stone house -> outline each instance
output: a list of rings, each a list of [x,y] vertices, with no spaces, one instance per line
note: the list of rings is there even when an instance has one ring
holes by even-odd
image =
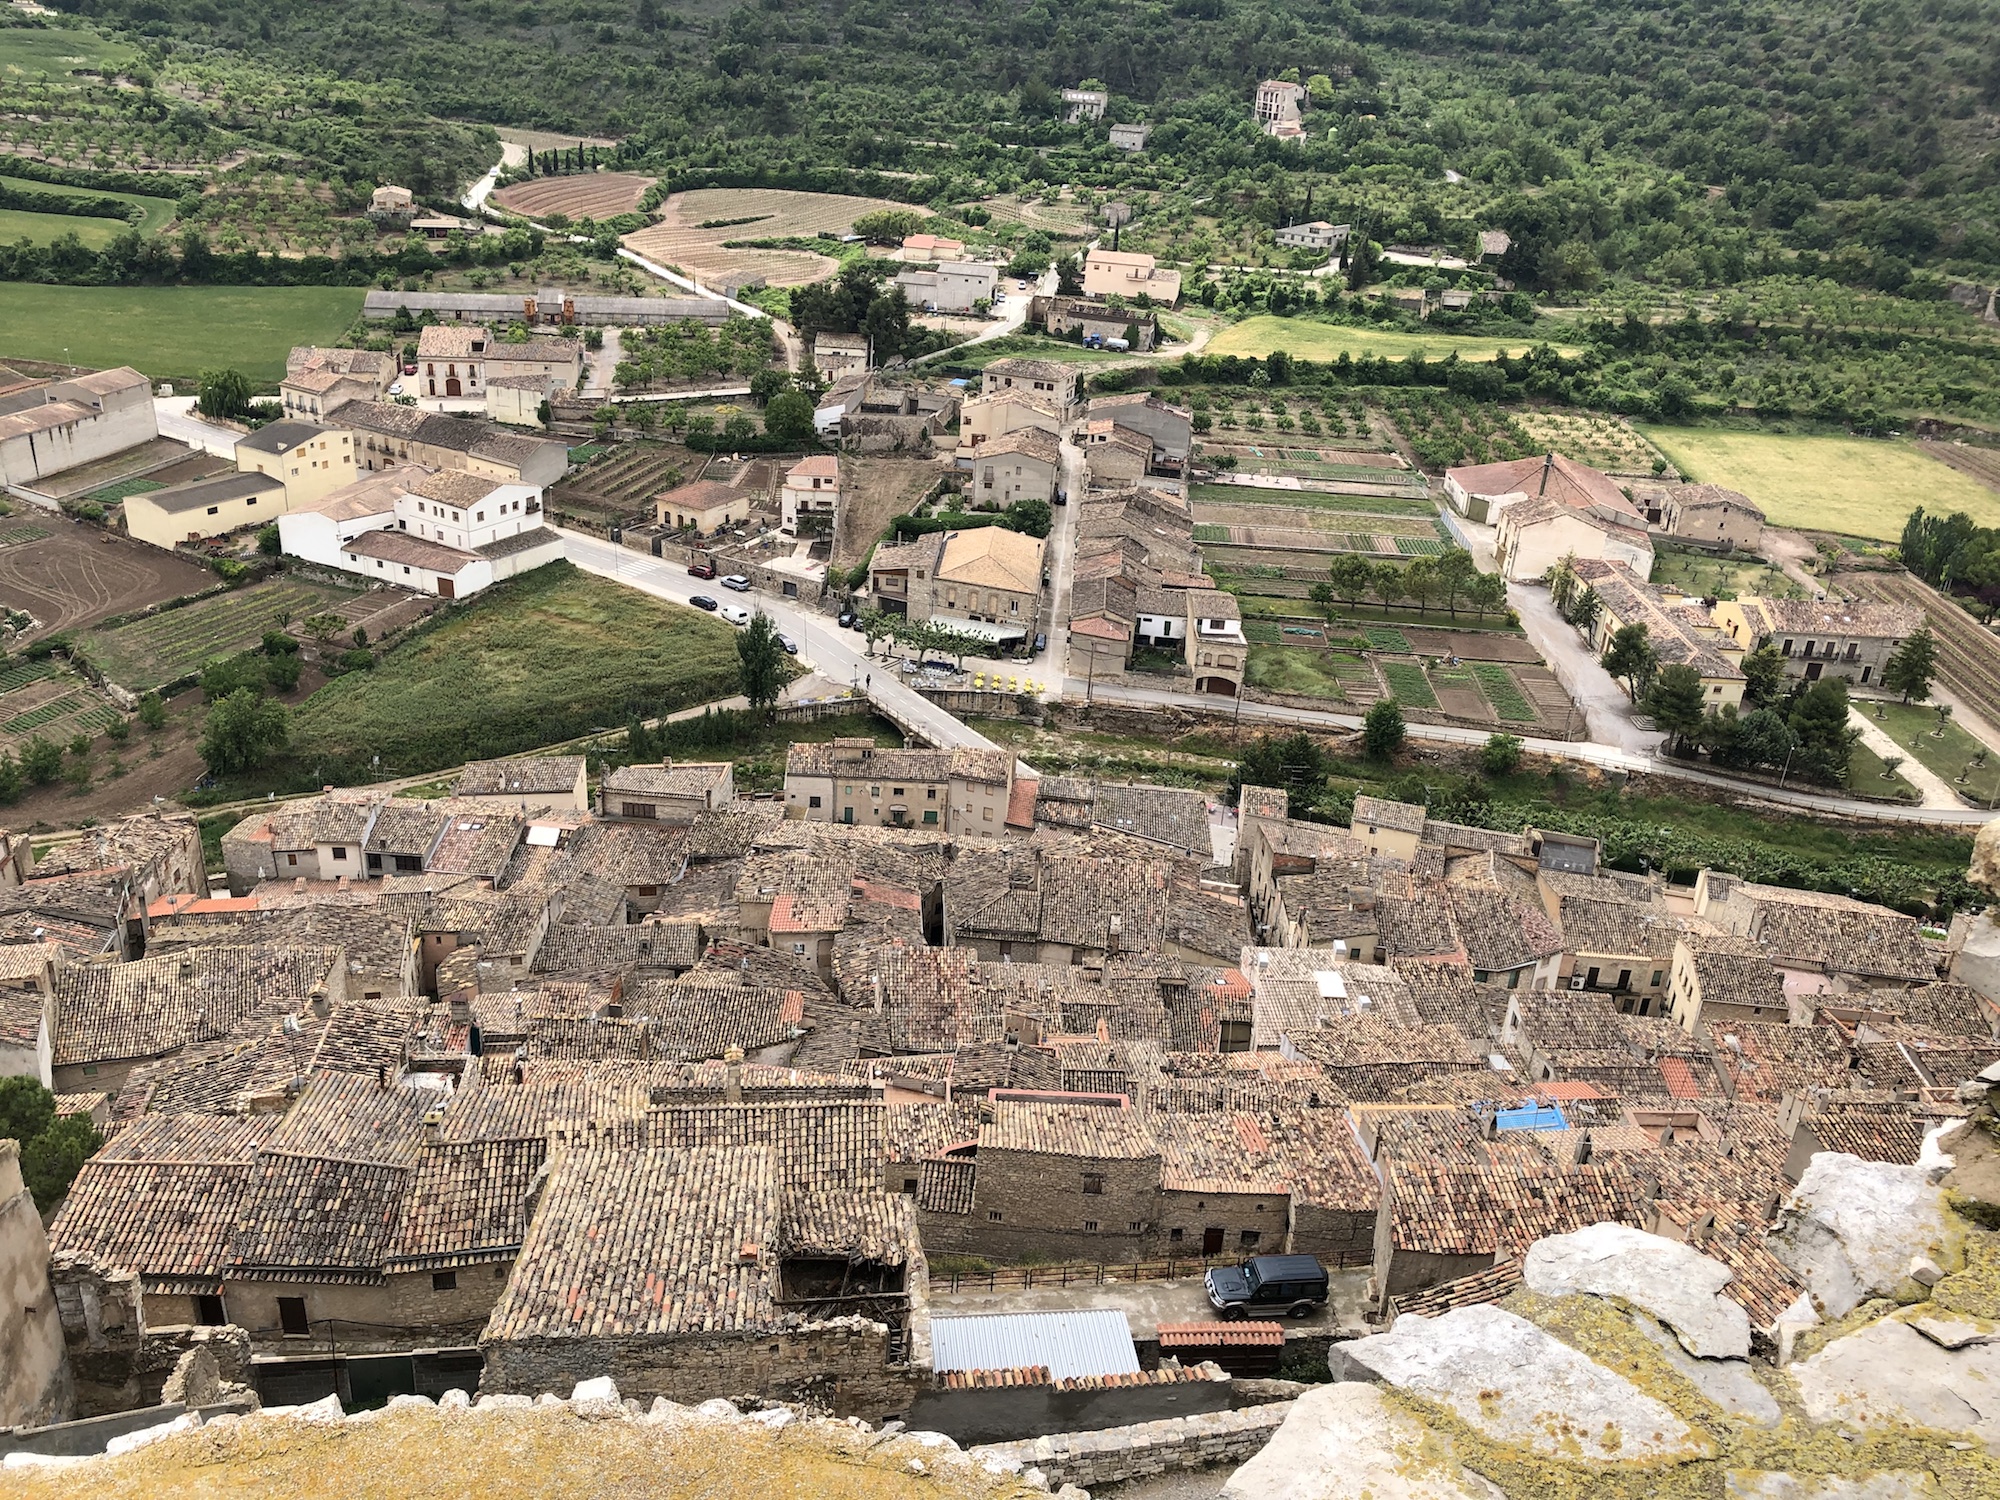
[[[400,373],[397,361],[391,353],[328,347],[298,346],[288,352],[286,375],[280,382],[280,401],[286,416],[317,422],[347,400],[373,400],[381,398]]]
[[[1118,149],[1135,152],[1144,150],[1150,133],[1150,125],[1136,124],[1113,124],[1109,131],[1109,144]]]
[[[457,470],[501,480],[544,488],[564,476],[569,466],[565,444],[503,430],[489,423],[390,403],[351,400],[333,411],[327,424],[353,433],[356,465],[370,471],[412,463],[431,468]]]
[[[1066,111],[1067,123],[1102,120],[1108,104],[1108,93],[1102,89],[1064,88],[1061,93],[1061,99]]]
[[[870,561],[870,592],[883,610],[977,634],[999,643],[1030,640],[1040,630],[1045,542],[1004,527],[991,526],[962,531],[932,533],[909,543],[878,545]]]
[[[1742,939],[1691,939],[1684,937],[1675,944],[1672,956],[1667,1008],[1671,1019],[1695,1036],[1708,1034],[1708,1028],[1738,1021],[1789,1025],[1791,1012],[1783,974],[1757,946]]]
[[[1601,656],[1620,627],[1642,623],[1663,665],[1692,665],[1700,675],[1706,705],[1712,709],[1741,705],[1745,681],[1740,665],[1742,646],[1728,636],[1702,604],[1669,587],[1657,587],[1642,579],[1627,562],[1578,558],[1571,567],[1578,581],[1595,592],[1600,607],[1585,633],[1592,650]]]
[[[1191,450],[1193,437],[1192,412],[1147,392],[1133,392],[1093,398],[1086,414],[1092,423],[1107,419],[1126,430],[1139,433],[1150,441],[1149,473],[1180,475]]]
[[[1924,626],[1921,612],[1905,606],[1866,600],[1793,600],[1754,596],[1717,602],[1712,613],[1714,622],[1734,645],[1746,652],[1775,644],[1784,658],[1787,677],[1815,682],[1825,675],[1841,676],[1858,688],[1879,684],[1882,670],[1903,640]]]
[[[1007,824],[1013,784],[1013,760],[1003,752],[974,750],[884,749],[865,739],[840,739],[819,743],[794,742],[787,750],[784,801],[786,819],[880,827],[932,828],[955,834],[1000,833]]]
[[[599,800],[599,815],[613,819],[656,822],[679,826],[691,824],[699,813],[727,805],[734,798],[733,761],[664,763],[658,766],[629,765],[605,773]]]
[[[1649,575],[1654,559],[1651,541],[1628,502],[1625,513],[1572,508],[1555,498],[1539,498],[1502,510],[1497,528],[1496,551],[1501,575],[1510,582],[1532,582],[1542,580],[1554,566],[1566,558],[1623,562],[1642,579]]]
[[[895,277],[896,285],[902,289],[913,311],[932,314],[972,315],[982,303],[990,306],[1000,270],[989,262],[943,261],[934,267],[904,270]]]
[[[1134,352],[1150,352],[1159,342],[1158,316],[1153,309],[1127,306],[1113,309],[1085,298],[1056,296],[1046,298],[1037,296],[1030,317],[1038,317],[1049,334],[1065,337],[1075,332],[1084,340],[1124,339]]]
[[[983,508],[1009,509],[1017,500],[1030,499],[1052,504],[1062,482],[1062,456],[1056,440],[1039,426],[1023,425],[1001,434],[980,445],[973,454],[971,479],[967,487],[968,497]]]
[[[712,536],[731,526],[742,524],[749,517],[753,495],[751,490],[713,480],[696,480],[656,495],[653,503],[656,524],[676,530],[692,532],[698,536]]]
[[[1676,539],[1726,553],[1740,550],[1755,551],[1760,544],[1765,520],[1764,513],[1744,495],[1722,486],[1690,483],[1661,487],[1636,486],[1633,500],[1642,510],[1648,525]]]
[[[956,458],[961,468],[971,465],[983,445],[1025,427],[1035,427],[1054,440],[1059,438],[1062,426],[1052,403],[1044,399],[1014,391],[1008,391],[996,396],[967,399],[961,406],[959,440]]]
[[[1009,357],[989,362],[983,369],[981,394],[989,398],[1008,392],[1018,392],[1048,404],[1053,410],[1058,422],[1067,424],[1081,398],[1081,373],[1076,366],[1058,361]]]
[[[1094,488],[1107,488],[1135,485],[1145,479],[1151,467],[1152,443],[1146,435],[1120,425],[1109,417],[1087,419],[1077,435],[1084,454],[1087,477]]]
[[[478,325],[432,324],[420,329],[418,344],[419,388],[425,396],[482,399],[485,355],[491,341],[487,328]]]

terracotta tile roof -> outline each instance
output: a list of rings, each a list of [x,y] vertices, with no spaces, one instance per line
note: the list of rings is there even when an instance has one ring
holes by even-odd
[[[118,964],[71,966],[58,975],[54,1059],[57,1065],[94,1063],[160,1055],[192,1042],[214,1039],[255,1018],[295,1010],[327,984],[328,973],[341,958],[339,949],[323,947],[246,947],[216,946]]]
[[[344,1279],[373,1280],[386,1260],[410,1174],[409,1166],[265,1153],[250,1170],[240,1217],[229,1248],[232,1274],[307,1272]]]
[[[574,789],[584,770],[585,758],[578,756],[531,756],[471,763],[462,771],[453,788],[454,796],[494,796],[517,792],[540,794],[564,793]]]
[[[426,1146],[412,1171],[401,1207],[401,1217],[385,1255],[389,1269],[438,1269],[513,1256],[526,1233],[528,1193],[548,1154],[542,1139],[480,1141]]]
[[[1387,1168],[1387,1202],[1393,1205],[1392,1243],[1396,1249],[1436,1255],[1519,1255],[1535,1240],[1607,1221],[1641,1226],[1636,1184],[1623,1167],[1594,1165],[1568,1168],[1437,1163],[1393,1158]]]
[[[1160,1156],[1160,1147],[1148,1131],[1141,1115],[1129,1106],[1002,1099],[994,1103],[993,1119],[979,1130],[981,1152],[1003,1150],[1091,1159],[1143,1159]]]
[[[1510,1257],[1485,1270],[1392,1298],[1390,1308],[1393,1318],[1407,1315],[1433,1317],[1455,1308],[1499,1302],[1512,1295],[1522,1285],[1522,1266],[1520,1260]]]

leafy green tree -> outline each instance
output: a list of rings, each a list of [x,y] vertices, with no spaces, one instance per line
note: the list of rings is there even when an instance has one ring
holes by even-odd
[[[61,774],[63,752],[59,745],[38,734],[30,737],[21,748],[20,757],[22,770],[31,784],[41,786],[53,782]]]
[[[1499,574],[1476,573],[1465,588],[1465,598],[1468,605],[1473,608],[1482,620],[1489,613],[1497,613],[1506,610],[1506,582]]]
[[[1647,689],[1641,703],[1643,710],[1668,737],[1670,753],[1682,753],[1697,740],[1703,727],[1706,710],[1705,693],[1699,671],[1691,665],[1674,663],[1660,668]]]
[[[1338,597],[1352,607],[1373,591],[1376,577],[1376,567],[1364,556],[1358,553],[1344,553],[1335,557],[1328,570],[1331,587]]]
[[[1621,627],[1614,633],[1601,659],[1605,670],[1613,677],[1624,681],[1634,702],[1640,701],[1658,665],[1657,651],[1650,640],[1648,628],[1642,621]]]
[[[165,704],[157,692],[149,692],[141,697],[138,706],[138,716],[141,724],[150,732],[156,732],[165,725],[167,714]]]
[[[1568,622],[1578,629],[1587,632],[1593,627],[1602,609],[1602,599],[1593,586],[1587,584],[1576,597],[1565,617]]]
[[[1398,701],[1393,697],[1377,700],[1364,715],[1362,732],[1365,752],[1371,759],[1390,760],[1403,748],[1407,735],[1406,722]]]
[[[1474,583],[1481,575],[1471,555],[1462,549],[1453,548],[1431,560],[1438,589],[1448,613],[1454,617],[1460,599],[1467,596]]]
[[[1402,569],[1401,586],[1403,594],[1417,606],[1420,615],[1426,614],[1429,603],[1439,597],[1441,585],[1434,560],[1428,557],[1418,557]]]
[[[739,688],[754,710],[767,710],[777,701],[786,681],[786,654],[778,641],[776,628],[768,616],[760,612],[753,616],[748,626],[738,633],[736,642],[739,661]]]
[[[54,1095],[35,1078],[22,1075],[0,1077],[0,1137],[25,1142],[43,1133],[56,1118]]]
[[[270,757],[284,750],[289,738],[288,717],[284,705],[262,697],[253,688],[242,687],[211,703],[198,751],[211,772],[219,776],[244,773],[261,767]]]
[[[21,1146],[20,1164],[22,1175],[39,1211],[47,1214],[65,1196],[85,1162],[103,1143],[103,1137],[86,1115],[70,1115],[58,1117],[47,1129]]]
[[[1797,742],[1794,764],[1796,774],[1825,786],[1846,786],[1853,752],[1861,733],[1849,724],[1849,697],[1845,679],[1828,676],[1805,686],[1794,701],[1787,722]]]
[[[1053,510],[1048,502],[1032,496],[1014,502],[1005,513],[1004,522],[1009,528],[1026,535],[1046,539],[1053,527]]]
[[[1308,597],[1324,617],[1330,621],[1334,617],[1336,600],[1333,586],[1329,581],[1316,581],[1310,586]]]
[[[313,640],[323,651],[329,642],[346,628],[346,622],[340,615],[322,611],[306,618],[300,623],[300,629]]]
[[[275,523],[260,529],[257,535],[257,546],[259,553],[265,556],[276,557],[282,554],[282,543],[280,529]]]
[[[11,751],[0,751],[0,804],[10,804],[18,800],[24,790],[25,782],[20,764]]]
[[[1497,777],[1510,775],[1518,769],[1522,761],[1523,743],[1519,737],[1501,732],[1496,732],[1490,735],[1481,753],[1481,766],[1487,775]]]
[[[248,411],[252,398],[252,386],[247,376],[233,368],[204,370],[200,375],[196,407],[204,417],[219,420],[239,417]]]
[[[1297,803],[1310,801],[1325,785],[1331,769],[1331,757],[1307,734],[1302,731],[1282,736],[1262,735],[1242,751],[1227,790],[1227,801],[1234,803],[1244,785],[1287,789]]]
[[[1785,676],[1784,658],[1776,644],[1767,644],[1745,655],[1738,665],[1745,676],[1744,703],[1754,708],[1764,708],[1776,703],[1783,696]]]
[[[773,437],[792,442],[805,442],[814,436],[814,405],[804,393],[789,389],[772,397],[764,412],[765,430]]]
[[[1901,694],[1903,704],[1928,698],[1937,663],[1937,642],[1926,624],[1900,643],[1884,666],[1881,679],[1884,686]]]
[[[297,687],[303,672],[303,661],[299,654],[283,654],[268,658],[266,662],[266,681],[272,691],[281,694],[290,692]]]

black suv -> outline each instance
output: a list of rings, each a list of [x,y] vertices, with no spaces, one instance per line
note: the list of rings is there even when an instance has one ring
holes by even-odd
[[[1329,1300],[1329,1276],[1314,1257],[1303,1255],[1271,1255],[1255,1257],[1235,1267],[1214,1267],[1205,1273],[1204,1281],[1209,1301],[1225,1320],[1247,1319],[1253,1312],[1273,1313],[1281,1311],[1295,1318],[1304,1318]]]

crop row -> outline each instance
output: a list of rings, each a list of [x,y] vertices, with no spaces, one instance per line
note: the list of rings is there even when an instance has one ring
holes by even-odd
[[[0,695],[57,675],[55,669],[45,662],[18,662],[0,669]]]

